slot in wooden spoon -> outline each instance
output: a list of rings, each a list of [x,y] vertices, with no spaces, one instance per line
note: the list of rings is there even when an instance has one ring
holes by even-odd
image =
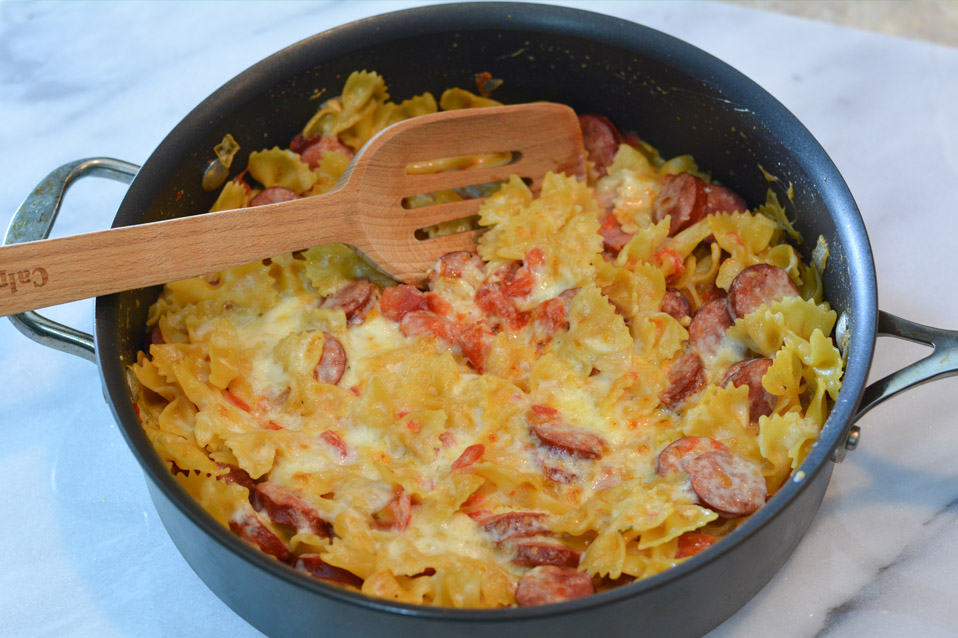
[[[417,239],[416,231],[441,222],[475,215],[483,200],[473,199],[412,209],[403,206],[404,199],[422,193],[504,180],[516,173],[536,190],[548,171],[583,175],[585,156],[577,116],[569,107],[552,102],[440,112],[402,121],[378,133],[360,150],[335,188],[322,195],[268,205],[196,215],[85,234],[0,247],[0,272],[43,271],[43,276],[0,297],[0,316],[95,296],[183,279],[326,243],[339,242],[350,245],[376,267],[402,282],[419,283],[441,254],[475,247],[477,230],[428,239]],[[407,165],[458,156],[511,152],[514,160],[508,165],[438,173],[408,174]]]

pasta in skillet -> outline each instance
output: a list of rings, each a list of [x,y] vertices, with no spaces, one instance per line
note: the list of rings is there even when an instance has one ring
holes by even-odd
[[[590,161],[587,179],[550,173],[536,195],[517,177],[497,187],[480,208],[477,252],[447,254],[437,263],[423,289],[397,284],[377,273],[343,245],[326,245],[167,285],[149,313],[150,343],[133,366],[135,399],[144,429],[178,481],[215,519],[258,549],[309,575],[373,596],[410,603],[466,608],[543,604],[580,597],[659,573],[721,540],[775,493],[814,444],[840,386],[843,360],[829,337],[837,316],[822,299],[820,276],[784,239],[784,212],[774,196],[751,212],[738,194],[711,182],[688,155],[667,160],[599,115],[580,117]],[[325,192],[333,186],[361,144],[388,124],[434,110],[485,106],[496,101],[458,89],[393,104],[380,75],[359,71],[348,78],[340,97],[327,101],[288,147],[253,152],[246,171],[223,187],[213,210],[256,205]],[[476,193],[452,191],[423,195],[414,204],[456,200]],[[503,159],[488,155],[422,168],[441,170]]]

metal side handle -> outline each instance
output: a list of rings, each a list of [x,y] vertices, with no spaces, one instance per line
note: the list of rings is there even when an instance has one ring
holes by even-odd
[[[885,400],[918,385],[958,374],[958,331],[935,328],[912,322],[883,311],[879,311],[877,336],[889,336],[927,345],[934,348],[929,355],[867,386],[864,391],[858,411],[852,418],[852,424]],[[832,459],[841,463],[847,450],[853,450],[857,446],[860,429],[853,425],[849,428],[844,444],[833,450]]]
[[[139,166],[125,161],[109,158],[87,158],[65,164],[53,171],[37,185],[16,211],[4,237],[4,245],[40,240],[48,237],[59,212],[66,192],[75,181],[88,176],[104,177],[129,184],[139,170]],[[27,337],[43,345],[95,362],[95,347],[92,335],[51,320],[33,311],[28,311],[8,317],[14,326]],[[43,285],[43,274],[25,271],[21,273],[0,273],[0,287],[9,286],[8,294],[15,294],[16,285]]]
[[[865,388],[859,408],[852,420],[857,420],[881,402],[915,386],[938,379],[958,374],[958,331],[954,331],[929,327],[906,320],[879,310],[878,336],[890,336],[928,345],[933,348],[931,354],[871,384]]]

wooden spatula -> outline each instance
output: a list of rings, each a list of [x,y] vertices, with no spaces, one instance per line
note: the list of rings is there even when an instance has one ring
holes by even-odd
[[[341,242],[353,247],[377,268],[403,282],[418,283],[442,253],[474,248],[478,230],[429,239],[417,239],[416,231],[438,223],[474,215],[483,200],[473,199],[412,209],[404,207],[404,199],[418,194],[499,181],[516,173],[536,190],[547,171],[584,174],[583,140],[575,113],[568,106],[552,103],[528,104],[442,112],[402,121],[380,132],[361,149],[336,187],[326,194],[275,204],[197,215],[67,237],[0,247],[0,273],[42,268],[46,273],[44,284],[18,287],[16,293],[0,294],[0,316],[74,300],[183,279],[330,242]],[[507,165],[437,173],[409,174],[406,167],[415,163],[467,155],[512,152],[513,161]]]

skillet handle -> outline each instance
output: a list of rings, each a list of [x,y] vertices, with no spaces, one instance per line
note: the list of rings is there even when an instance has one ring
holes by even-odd
[[[4,245],[40,240],[48,237],[59,212],[65,193],[76,180],[91,176],[103,177],[130,184],[140,167],[128,162],[110,158],[87,158],[65,164],[55,170],[39,183],[14,214],[3,240]],[[32,310],[8,317],[14,326],[27,337],[43,345],[95,362],[95,343],[92,335],[69,327],[46,318]],[[0,272],[0,294],[15,294],[16,285],[43,285],[45,272],[29,271],[9,273]]]
[[[938,379],[958,374],[958,331],[948,330],[930,327],[912,322],[879,310],[877,336],[890,336],[931,346],[933,350],[931,354],[867,386],[864,391],[858,411],[851,419],[852,424],[883,401],[915,386]],[[837,462],[841,462],[847,450],[853,450],[857,445],[860,429],[853,425],[849,429],[844,445],[840,445],[833,451],[832,458]]]

